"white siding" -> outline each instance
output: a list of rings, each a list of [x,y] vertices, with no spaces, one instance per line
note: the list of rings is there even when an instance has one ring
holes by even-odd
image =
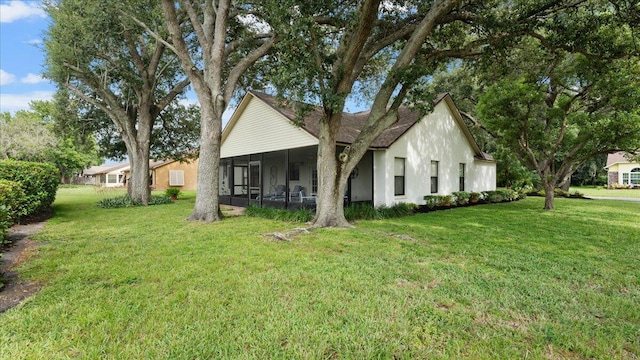
[[[400,202],[407,202],[419,204],[424,204],[423,196],[430,195],[431,160],[439,161],[438,188],[438,195],[450,194],[459,190],[459,163],[466,163],[465,185],[467,191],[495,190],[495,163],[474,160],[474,151],[444,100],[437,105],[432,113],[428,115],[410,129],[386,151],[375,152],[374,161],[375,174],[374,185],[374,200],[376,205],[390,205]],[[393,166],[395,157],[406,158],[405,171],[405,196],[394,196],[394,171]]]
[[[226,158],[236,156],[296,148],[318,144],[317,139],[295,125],[275,110],[260,100],[252,97],[246,107],[235,121],[230,121],[229,126],[233,126],[221,147],[221,157]]]

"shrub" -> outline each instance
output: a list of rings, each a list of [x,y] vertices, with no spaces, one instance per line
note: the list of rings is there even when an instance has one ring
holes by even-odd
[[[24,197],[21,203],[18,211],[21,216],[26,216],[33,215],[50,207],[54,200],[60,180],[58,171],[54,165],[50,164],[9,160],[2,160],[0,163],[0,179],[10,180],[20,184],[24,193]]]
[[[437,205],[443,207],[451,206],[452,198],[452,196],[450,195],[438,195],[437,198]]]
[[[432,195],[428,195],[424,196],[425,203],[425,207],[428,209],[432,209],[436,207],[438,202],[438,196]]]
[[[470,193],[469,194],[469,202],[474,203],[475,203],[479,202],[482,198],[482,194],[478,192],[472,192]]]
[[[380,219],[379,214],[376,208],[370,204],[366,203],[359,204],[352,204],[344,208],[344,213],[345,217],[348,221],[359,220],[357,219],[367,220]]]
[[[265,207],[261,207],[254,205],[249,205],[245,211],[245,216],[265,218],[280,221],[299,222],[304,223],[312,220],[314,215],[312,210],[305,208],[300,208],[294,211],[292,211],[285,209],[281,209]]]
[[[165,190],[165,193],[166,197],[173,199],[177,199],[178,197],[181,193],[180,189],[176,188],[169,188]]]
[[[486,195],[485,199],[490,203],[498,203],[503,201],[504,199],[504,195],[500,191],[496,190],[492,191],[486,191]]]
[[[453,192],[452,194],[454,198],[455,203],[458,205],[464,205],[468,203],[471,196],[470,192],[460,191],[458,192]]]
[[[118,208],[139,206],[143,205],[138,201],[132,199],[127,195],[122,196],[111,198],[106,198],[98,202],[96,206],[103,208]],[[148,205],[152,205],[171,204],[173,200],[163,195],[152,195]]]
[[[21,216],[22,201],[24,201],[25,195],[20,184],[14,181],[4,180],[0,179],[0,243],[2,243],[2,239],[6,233],[7,229],[11,227]]]

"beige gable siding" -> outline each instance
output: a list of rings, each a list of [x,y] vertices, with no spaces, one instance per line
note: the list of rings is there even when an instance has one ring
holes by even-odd
[[[258,99],[252,98],[235,122],[230,122],[229,126],[233,126],[221,147],[221,157],[226,158],[236,156],[304,147],[318,144],[317,139],[294,125],[275,110]]]

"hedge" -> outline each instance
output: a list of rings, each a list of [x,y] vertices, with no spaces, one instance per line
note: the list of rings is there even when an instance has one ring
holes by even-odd
[[[0,243],[7,230],[21,215],[19,212],[21,201],[25,196],[22,186],[19,183],[12,181],[0,179]]]
[[[7,180],[19,183],[24,192],[24,196],[20,203],[16,212],[18,217],[30,216],[47,209],[51,206],[55,198],[60,179],[57,168],[51,164],[19,161],[13,160],[2,160],[0,163],[0,179]]]

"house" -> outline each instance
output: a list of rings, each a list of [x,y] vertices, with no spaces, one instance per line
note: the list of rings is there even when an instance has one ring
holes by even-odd
[[[162,161],[150,162],[151,180],[151,187],[155,190],[165,190],[171,187],[175,187],[181,190],[195,190],[197,186],[197,181],[198,159],[188,161],[166,160]]]
[[[423,117],[416,111],[403,107],[399,110],[399,120],[376,138],[351,175],[345,195],[346,203],[363,202],[389,206],[401,202],[424,204],[423,196],[433,194],[450,194],[456,191],[477,191],[494,190],[496,185],[496,165],[491,156],[482,152],[463,121],[450,95],[444,94],[436,100],[433,112]],[[322,116],[321,108],[312,108],[297,126],[294,105],[282,106],[277,98],[259,92],[248,92],[222,132],[220,175],[220,202],[243,207],[251,204],[281,207],[294,207],[314,203],[318,185],[317,156],[319,120]],[[338,138],[338,151],[352,143],[363,126],[368,112],[351,114],[345,112]]]
[[[121,164],[113,166],[93,166],[84,170],[74,179],[74,183],[85,185],[91,185],[109,187],[119,187],[124,186],[125,178],[125,173],[129,168],[129,164]]]
[[[616,187],[616,185],[622,185],[626,187],[640,187],[640,162],[633,162],[628,159],[629,154],[624,152],[617,152],[608,155],[605,168],[608,172],[608,188]]]

